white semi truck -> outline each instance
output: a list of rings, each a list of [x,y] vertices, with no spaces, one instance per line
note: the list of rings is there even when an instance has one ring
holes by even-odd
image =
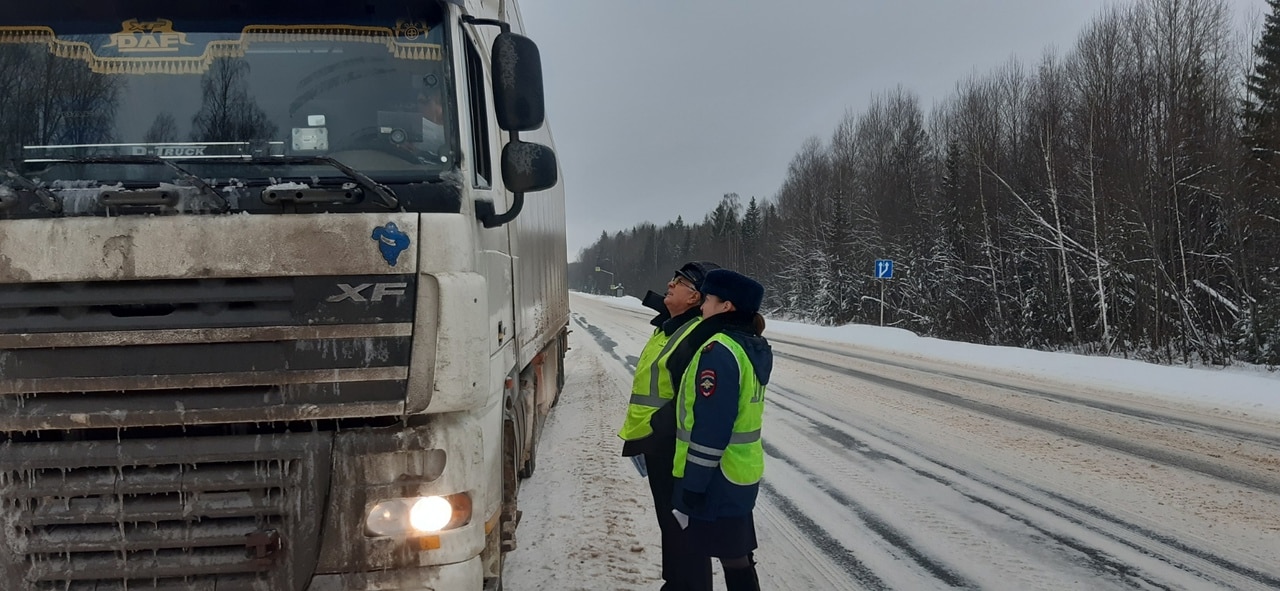
[[[193,590],[198,591],[476,590],[501,588],[502,555],[515,544],[518,480],[532,472],[541,425],[561,391],[568,322],[564,197],[544,115],[540,58],[513,0],[300,0],[192,2],[165,0],[46,0],[8,4],[0,12],[0,564],[0,588],[9,591]]]

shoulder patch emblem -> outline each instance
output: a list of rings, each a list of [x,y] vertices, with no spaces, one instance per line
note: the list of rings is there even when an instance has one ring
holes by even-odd
[[[697,384],[698,392],[704,397],[708,397],[712,395],[716,388],[716,371],[708,369],[700,372]]]

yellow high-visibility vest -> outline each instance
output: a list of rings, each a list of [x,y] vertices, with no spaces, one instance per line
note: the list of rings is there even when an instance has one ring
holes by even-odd
[[[641,352],[633,382],[631,399],[624,424],[619,432],[619,437],[628,442],[643,439],[654,433],[649,421],[656,411],[675,397],[675,389],[673,380],[666,367],[666,362],[681,340],[701,321],[700,317],[695,316],[669,336],[660,328],[656,330]]]
[[[715,449],[692,442],[692,435],[695,423],[694,404],[698,397],[697,384],[698,366],[705,347],[696,354],[682,377],[677,407],[677,432],[676,453],[674,457],[673,475],[678,478],[684,478],[686,463],[693,463],[711,468],[719,467],[727,480],[736,485],[745,486],[757,483],[761,480],[764,468],[764,454],[761,436],[765,390],[765,386],[757,379],[752,362],[739,344],[726,334],[718,333],[707,342],[723,344],[733,355],[738,365],[739,403],[731,437],[725,449]],[[700,455],[696,456],[688,455],[691,448]]]

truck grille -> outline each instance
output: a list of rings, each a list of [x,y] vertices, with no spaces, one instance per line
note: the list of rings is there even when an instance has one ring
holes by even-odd
[[[42,284],[0,284],[0,432],[17,433],[243,422],[339,419],[400,414],[406,395],[416,300],[416,281],[412,275],[384,276],[261,278],[237,280],[183,280]]]
[[[19,589],[37,591],[177,590],[256,591],[301,589],[314,569],[323,491],[327,490],[331,435],[320,431],[301,434],[271,434],[248,437],[218,437],[160,441],[154,440],[93,441],[6,445],[0,448],[0,499],[4,500],[0,521],[10,528],[16,552],[2,554],[11,564],[0,564],[5,581],[20,581]]]

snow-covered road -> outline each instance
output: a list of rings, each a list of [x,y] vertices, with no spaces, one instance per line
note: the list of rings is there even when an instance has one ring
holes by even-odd
[[[909,357],[767,330],[778,357],[765,416],[766,473],[757,516],[761,545],[757,555],[764,589],[1046,589],[1280,589],[1280,423],[1274,415],[1202,407],[1183,401],[1108,392],[1096,387],[978,369],[917,355]],[[574,295],[572,333],[565,390],[544,431],[536,474],[522,486],[518,549],[507,558],[506,586],[510,591],[658,589],[657,524],[647,502],[647,487],[620,453],[616,430],[624,413],[633,365],[649,331],[648,314],[624,303]]]

